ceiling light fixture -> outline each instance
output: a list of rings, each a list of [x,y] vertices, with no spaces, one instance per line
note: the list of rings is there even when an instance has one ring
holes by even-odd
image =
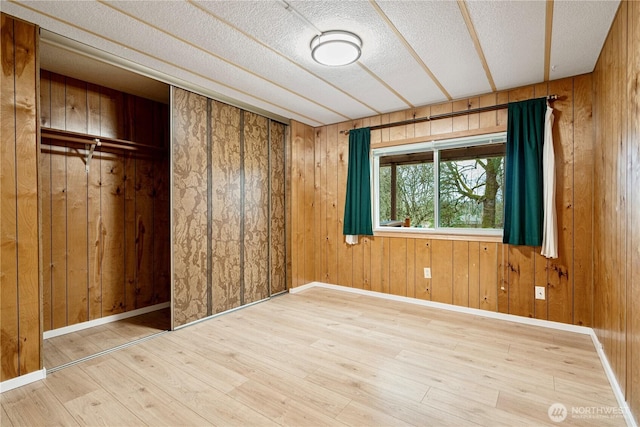
[[[310,45],[312,58],[318,63],[329,66],[341,66],[350,64],[358,60],[361,54],[362,40],[356,35],[350,32],[338,30],[335,30],[322,33],[313,38]]]

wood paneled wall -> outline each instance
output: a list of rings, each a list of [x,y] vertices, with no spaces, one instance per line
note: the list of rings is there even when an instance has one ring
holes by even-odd
[[[37,27],[1,14],[1,49],[0,60],[2,68],[0,86],[1,101],[0,174],[0,382],[41,369],[41,347],[39,258],[38,184],[37,97]]]
[[[640,420],[640,197],[637,192],[640,187],[640,3],[632,1],[622,1],[619,9],[593,74],[594,84],[595,173],[596,181],[594,196],[596,201],[594,218],[595,298],[594,326],[636,420]]]
[[[89,174],[85,169],[86,151],[76,145],[62,146],[51,145],[51,141],[43,138],[40,166],[42,213],[43,273],[43,323],[45,331],[169,301],[170,294],[169,253],[168,106],[163,104],[42,70],[40,82],[41,111],[40,118],[42,127],[133,141],[166,149],[153,156],[141,157],[122,150],[105,151],[97,149],[89,165]]]
[[[312,129],[299,123],[292,124],[292,237],[292,286],[318,281],[512,314],[590,326],[593,322],[592,179],[593,152],[591,110],[592,99],[590,74],[502,92]],[[561,98],[554,103],[555,113],[554,140],[557,170],[557,206],[559,229],[559,259],[548,260],[539,254],[539,248],[511,246],[494,241],[451,240],[430,236],[401,236],[388,234],[362,239],[360,244],[351,247],[345,244],[342,231],[348,158],[348,137],[340,132],[349,129],[544,96],[555,93]],[[371,136],[372,147],[506,130],[506,109],[374,131]],[[534,300],[534,286],[546,286],[547,300]],[[431,267],[432,279],[423,279],[423,267]]]
[[[214,314],[269,297],[286,289],[285,222],[285,147],[286,141],[285,126],[265,118],[184,90],[174,88],[172,97],[173,125],[172,163],[173,185],[173,248],[174,294],[173,326],[178,327]]]

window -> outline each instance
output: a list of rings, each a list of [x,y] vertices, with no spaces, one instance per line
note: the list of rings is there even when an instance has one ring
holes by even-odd
[[[374,227],[379,230],[425,230],[447,232],[469,233],[486,232],[498,234],[503,226],[503,199],[506,139],[506,133],[470,137],[383,148],[373,150],[374,210]]]

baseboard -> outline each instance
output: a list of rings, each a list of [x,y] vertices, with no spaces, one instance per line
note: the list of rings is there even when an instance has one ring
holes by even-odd
[[[615,375],[594,330],[588,327],[573,325],[557,322],[488,311],[479,309],[458,306],[408,297],[387,294],[379,292],[330,284],[319,282],[311,282],[298,287],[290,288],[289,292],[293,294],[315,287],[323,288],[403,302],[433,308],[507,321],[515,323],[537,326],[558,330],[572,332],[590,336],[611,386],[612,390],[623,413],[627,425],[631,427],[638,427],[628,405]]]
[[[68,326],[44,332],[43,339],[48,339],[63,335],[106,324],[148,313],[170,307],[170,302],[166,302],[138,309],[105,317]]]
[[[330,284],[319,282],[312,282],[302,286],[289,289],[290,293],[296,293],[313,287],[317,287],[370,296],[417,305],[473,315],[489,318],[503,320],[527,325],[540,326],[565,331],[573,332],[588,335],[592,334],[592,329],[584,326],[572,325],[562,323],[495,312],[480,309],[457,306],[448,304],[414,298],[394,295],[373,291]]]
[[[41,370],[37,371],[14,378],[6,381],[0,382],[0,394],[10,390],[41,380],[46,378],[46,368]]]
[[[625,399],[624,394],[619,384],[602,346],[594,330],[592,330],[591,337],[594,345],[613,391],[617,401],[623,413],[627,426],[632,427],[639,427],[635,420],[628,404]]]

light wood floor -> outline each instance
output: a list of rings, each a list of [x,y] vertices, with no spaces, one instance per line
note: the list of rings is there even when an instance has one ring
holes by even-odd
[[[314,288],[298,294],[290,294],[161,336],[53,373],[46,380],[4,393],[1,397],[1,426],[34,425],[292,425],[303,426],[336,425],[366,426],[485,425],[591,425],[595,426],[624,425],[623,418],[577,419],[571,415],[571,408],[618,407],[589,337],[334,291]],[[551,404],[564,403],[570,415],[562,424],[553,423],[546,413]]]
[[[58,367],[70,362],[78,360],[149,336],[170,329],[170,312],[168,308],[133,317],[44,340],[43,347],[44,368],[50,369]]]

